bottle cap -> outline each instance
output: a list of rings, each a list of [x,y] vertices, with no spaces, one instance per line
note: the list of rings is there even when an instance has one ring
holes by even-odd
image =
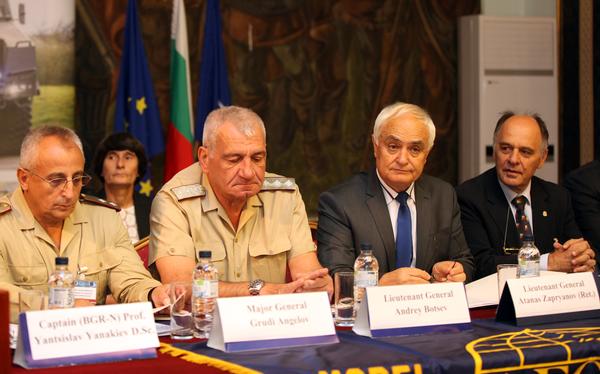
[[[360,246],[361,250],[372,250],[372,245],[369,243],[361,243]]]
[[[68,257],[56,257],[55,260],[55,265],[68,265]]]
[[[526,234],[528,235],[524,235],[523,242],[534,242],[534,238],[532,234]]]
[[[212,255],[212,252],[209,250],[200,250],[198,253],[198,257],[201,258],[206,258],[210,259]]]

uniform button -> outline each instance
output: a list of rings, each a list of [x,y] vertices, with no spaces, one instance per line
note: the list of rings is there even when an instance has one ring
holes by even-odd
[[[29,277],[25,276],[22,277],[22,282],[27,282],[29,279]]]
[[[238,239],[237,237],[234,239],[234,243],[238,243]]]
[[[168,251],[169,254],[173,255],[174,253],[174,249],[173,248],[169,248]]]
[[[99,264],[99,267],[103,267],[103,263],[101,261]]]
[[[236,273],[236,277],[238,278],[242,275],[239,273],[240,272]]]

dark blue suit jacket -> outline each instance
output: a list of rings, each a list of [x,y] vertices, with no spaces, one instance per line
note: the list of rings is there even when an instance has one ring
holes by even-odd
[[[570,173],[566,179],[565,186],[570,190],[572,202],[576,220],[585,238],[596,252],[596,254],[600,253],[600,160],[596,160],[581,167]]]
[[[515,248],[520,247],[515,221],[505,196],[500,186],[495,168],[492,168],[480,175],[463,183],[456,189],[461,211],[462,223],[466,239],[475,259],[476,265],[475,280],[496,272],[496,265],[503,263],[517,263],[516,255],[505,255],[502,247]],[[553,238],[557,239],[562,243],[573,238],[580,238],[581,234],[575,221],[568,191],[554,183],[548,182],[534,176],[531,183],[531,204],[533,219],[533,232],[536,245],[542,254],[553,252]]]

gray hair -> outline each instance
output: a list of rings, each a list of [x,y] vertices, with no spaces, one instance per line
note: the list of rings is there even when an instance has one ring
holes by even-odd
[[[259,127],[266,142],[266,132],[264,124],[261,118],[253,111],[247,108],[235,106],[227,106],[213,110],[207,117],[204,124],[203,137],[203,146],[209,147],[214,145],[217,131],[218,128],[226,123],[231,123],[240,131],[248,137],[255,135],[256,127]]]
[[[77,135],[73,130],[64,127],[53,125],[45,125],[34,129],[30,129],[24,138],[21,145],[19,166],[23,168],[30,169],[34,166],[34,162],[37,155],[37,149],[40,142],[44,139],[50,137],[56,137],[65,143],[70,142],[75,144],[84,156],[83,147],[81,141]]]
[[[436,132],[435,126],[429,114],[423,109],[417,105],[401,102],[397,102],[384,108],[378,115],[375,121],[373,131],[373,135],[376,143],[378,144],[382,126],[392,119],[408,114],[412,115],[417,120],[421,122],[427,128],[429,136],[428,137],[427,149],[430,150],[433,146],[435,138]]]
[[[538,126],[541,133],[542,141],[542,147],[541,151],[544,152],[548,149],[549,136],[549,132],[545,123],[545,122],[538,113],[533,113],[529,112],[520,114],[512,111],[508,111],[501,112],[501,116],[498,120],[494,131],[493,140],[495,145],[497,141],[497,136],[505,122],[509,119],[514,116],[525,116],[533,118],[536,122]]]

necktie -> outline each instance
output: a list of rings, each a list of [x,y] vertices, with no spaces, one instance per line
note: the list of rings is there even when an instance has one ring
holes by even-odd
[[[411,217],[410,210],[407,204],[407,200],[409,196],[406,192],[401,192],[396,197],[396,199],[400,204],[398,212],[396,231],[396,268],[405,267],[410,267],[412,258],[412,238]]]
[[[533,237],[532,231],[526,215],[524,209],[527,202],[527,198],[521,195],[519,195],[512,200],[512,204],[516,207],[515,216],[515,221],[519,238],[520,244],[522,245],[524,239],[527,238],[532,239]]]

